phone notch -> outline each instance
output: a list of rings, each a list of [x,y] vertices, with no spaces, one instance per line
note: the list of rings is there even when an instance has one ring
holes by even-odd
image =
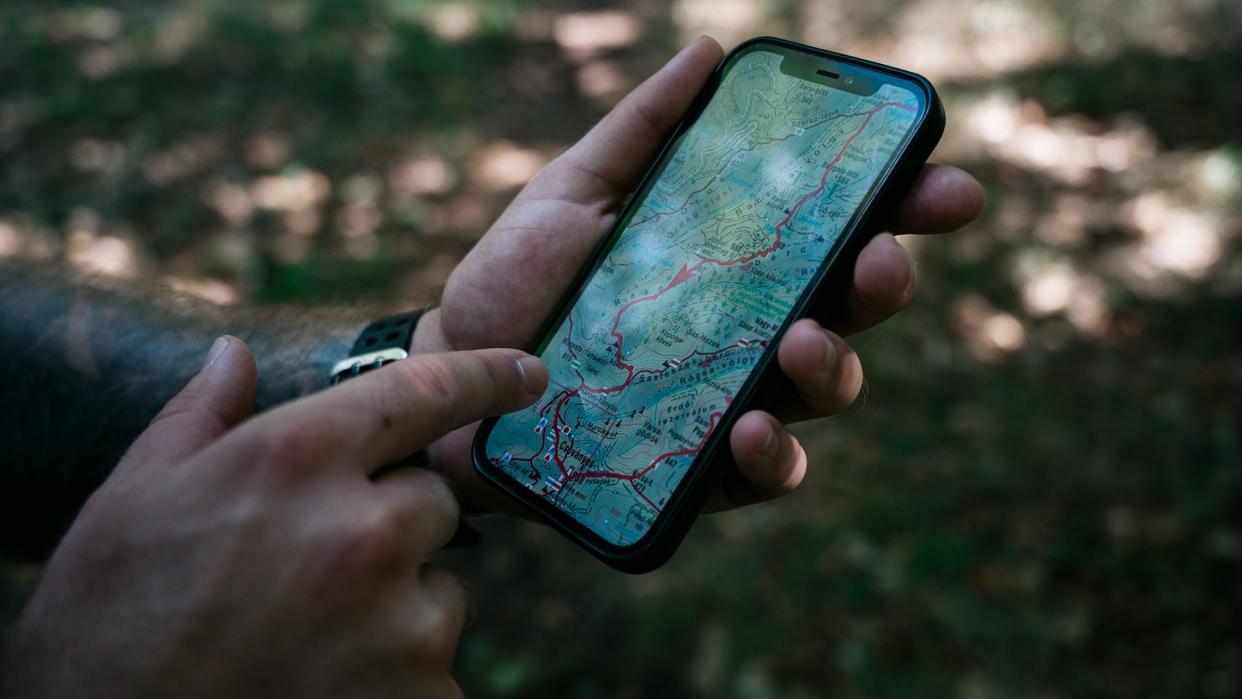
[[[779,68],[782,73],[814,83],[862,96],[870,96],[876,92],[883,81],[874,71],[821,57],[804,53],[785,53]]]

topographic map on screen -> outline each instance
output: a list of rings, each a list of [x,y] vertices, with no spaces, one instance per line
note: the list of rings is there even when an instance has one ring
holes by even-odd
[[[485,447],[489,462],[611,542],[624,547],[645,535],[839,236],[914,126],[920,103],[915,93],[888,82],[866,97],[782,73],[780,53],[756,49],[734,59],[713,99],[671,150],[664,167],[540,354],[550,372],[548,392],[531,407],[500,418]]]

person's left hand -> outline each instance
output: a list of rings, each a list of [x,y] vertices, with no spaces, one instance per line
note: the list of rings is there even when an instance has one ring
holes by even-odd
[[[537,174],[450,276],[440,307],[423,317],[415,339],[415,352],[442,351],[490,347],[527,347],[589,257],[722,56],[722,49],[706,36],[693,43],[629,95],[586,136]],[[853,403],[861,389],[863,373],[857,355],[840,336],[876,325],[910,303],[915,277],[911,258],[890,233],[882,233],[865,246],[857,261],[847,302],[830,317],[802,319],[793,325],[780,343],[777,363],[798,391],[768,412],[753,410],[740,417],[729,436],[735,468],[728,471],[707,506],[723,509],[779,497],[793,490],[805,476],[806,456],[798,441],[781,424],[836,414]],[[983,202],[982,188],[969,174],[950,166],[928,165],[891,219],[900,233],[940,233],[959,228],[978,216]],[[432,466],[452,478],[464,500],[477,508],[515,510],[515,504],[479,479],[470,465],[470,446],[477,424],[447,435],[429,448]]]
[[[547,388],[547,372],[542,362],[519,351],[502,349],[419,355],[252,417],[259,380],[255,358],[242,340],[226,336],[214,344],[200,372],[163,408],[81,510],[48,563],[28,603],[0,640],[0,697],[156,697],[245,699],[251,697],[461,697],[451,671],[467,615],[467,593],[457,577],[429,562],[459,529],[460,505],[444,476],[419,467],[390,467],[452,429],[532,404]]]

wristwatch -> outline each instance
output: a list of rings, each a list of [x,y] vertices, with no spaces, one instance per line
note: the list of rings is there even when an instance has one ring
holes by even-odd
[[[330,374],[330,384],[334,385],[392,362],[408,358],[416,326],[426,308],[383,318],[374,322],[363,331],[351,349],[349,357],[335,364]]]
[[[329,382],[334,385],[392,362],[406,359],[409,355],[415,330],[419,320],[428,309],[422,309],[379,319],[368,326],[361,334],[351,349],[349,357],[339,362],[333,367]],[[476,546],[482,541],[481,534],[463,518],[459,519],[458,526],[450,541],[445,544],[445,548]],[[426,452],[420,452],[411,458],[417,461],[425,460]],[[403,464],[395,464],[379,470],[380,474],[390,468],[401,468]]]

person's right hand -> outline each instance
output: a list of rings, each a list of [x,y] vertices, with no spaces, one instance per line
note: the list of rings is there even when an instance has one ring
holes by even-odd
[[[204,368],[143,433],[105,484],[90,498],[49,563],[35,593],[5,641],[0,672],[0,695],[7,697],[328,697],[459,696],[449,672],[464,619],[464,592],[453,576],[426,563],[450,538],[458,525],[459,504],[441,476],[421,468],[378,469],[402,460],[446,432],[479,419],[525,407],[543,393],[548,375],[540,361],[516,350],[486,350],[415,356],[247,421],[256,395],[256,368],[247,346],[235,337],[215,346]]]
[[[416,351],[461,350],[495,346],[528,347],[602,239],[724,54],[717,42],[702,36],[631,93],[579,141],[539,172],[454,270],[445,287],[440,308],[425,314],[417,327]],[[743,413],[731,430],[723,477],[708,503],[710,509],[728,509],[789,494],[801,481],[809,464],[801,444],[782,424],[837,414],[853,404],[864,382],[861,360],[843,337],[883,322],[910,302],[916,285],[913,260],[891,234],[880,234],[863,248],[854,267],[852,286],[844,299],[823,299],[814,316],[797,321],[781,339],[776,362],[794,390],[779,386],[773,405]],[[983,204],[983,189],[971,175],[950,166],[927,165],[889,221],[894,233],[948,233],[975,219]],[[476,425],[440,439],[428,449],[431,466],[451,477],[464,500],[474,507],[519,510],[513,501],[475,475],[469,451]]]

